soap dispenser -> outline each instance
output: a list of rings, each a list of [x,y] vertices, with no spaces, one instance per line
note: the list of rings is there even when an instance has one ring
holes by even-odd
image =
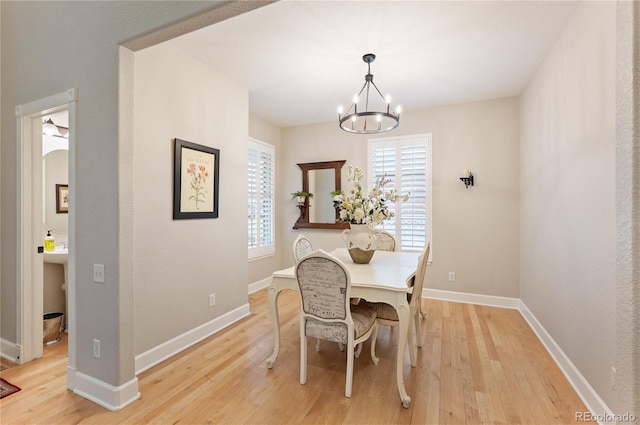
[[[51,230],[48,230],[45,239],[44,238],[45,251],[51,252],[55,250],[55,243],[54,238],[51,234]]]

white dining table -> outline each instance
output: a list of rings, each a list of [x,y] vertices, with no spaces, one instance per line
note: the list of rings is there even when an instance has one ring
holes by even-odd
[[[410,311],[406,293],[411,289],[407,285],[407,279],[415,272],[418,262],[419,253],[376,251],[369,264],[357,264],[352,261],[347,250],[342,247],[329,253],[344,263],[351,277],[351,297],[358,298],[363,298],[371,302],[382,302],[390,304],[397,310],[399,319],[398,346],[396,357],[396,369],[397,387],[403,407],[408,408],[411,400],[405,389],[403,374],[404,350],[407,344],[408,333],[410,328]],[[294,266],[274,272],[272,276],[272,281],[268,289],[268,303],[274,331],[274,351],[266,363],[268,368],[272,368],[279,354],[280,346],[280,330],[277,300],[280,291],[287,289],[298,291],[299,289],[295,276]]]

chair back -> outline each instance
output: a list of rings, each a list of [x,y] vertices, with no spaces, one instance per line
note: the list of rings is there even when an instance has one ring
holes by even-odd
[[[376,250],[389,251],[396,251],[396,242],[395,237],[391,234],[385,231],[376,231],[378,238],[376,242]]]
[[[351,282],[349,274],[344,265],[336,258],[322,250],[318,250],[300,260],[295,267],[295,274],[299,287],[302,301],[301,306],[304,315],[325,321],[352,321],[350,312],[349,299]]]
[[[313,249],[312,245],[309,239],[305,235],[300,234],[295,240],[293,244],[293,248],[294,258],[297,263],[302,257],[303,257],[312,253]]]
[[[427,266],[430,250],[430,244],[431,243],[427,242],[419,258],[418,265],[415,274],[414,278],[414,282],[411,300],[411,303],[419,303],[422,297],[422,291],[426,273]]]

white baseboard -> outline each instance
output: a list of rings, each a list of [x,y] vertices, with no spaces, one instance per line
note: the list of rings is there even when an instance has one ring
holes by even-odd
[[[122,409],[141,397],[138,389],[138,379],[136,377],[124,384],[117,387],[113,386],[88,375],[78,372],[72,369],[68,369],[67,373],[69,388],[76,394],[112,411],[117,411]],[[73,389],[69,384],[73,382]]]
[[[259,281],[249,284],[248,289],[248,293],[251,294],[269,286],[270,285],[272,281],[272,277],[268,277]]]
[[[495,296],[489,296],[476,294],[430,289],[423,289],[423,298],[428,298],[454,302],[481,305],[504,308],[517,309],[526,321],[563,373],[566,378],[583,402],[590,413],[596,417],[612,417],[612,412],[560,347],[524,303],[521,299]]]
[[[0,339],[0,357],[1,357],[13,363],[19,364],[20,354],[20,347],[18,344],[8,341],[4,339]]]
[[[250,314],[250,308],[248,303],[240,307],[207,323],[201,325],[184,333],[141,354],[136,356],[135,361],[135,371],[136,375],[148,369],[161,362],[234,323]]]
[[[514,298],[466,293],[432,289],[423,289],[423,298],[427,298],[470,304],[483,305],[503,308],[518,309],[520,305],[520,299]]]
[[[520,299],[520,305],[519,310],[522,315],[544,346],[590,412],[597,417],[600,416],[605,417],[612,416],[612,412],[601,398],[551,336],[524,303]]]

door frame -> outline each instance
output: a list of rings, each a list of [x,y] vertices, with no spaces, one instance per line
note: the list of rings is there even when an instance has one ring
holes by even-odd
[[[18,312],[16,320],[17,330],[18,363],[22,364],[42,356],[43,350],[42,334],[43,324],[43,256],[36,249],[43,244],[42,237],[42,116],[56,112],[67,110],[69,118],[69,212],[67,297],[68,297],[67,325],[68,331],[68,369],[76,370],[76,319],[75,315],[76,297],[76,223],[76,177],[76,147],[77,89],[73,89],[15,107],[17,145],[17,162],[18,170],[16,183],[17,241],[17,300]]]

